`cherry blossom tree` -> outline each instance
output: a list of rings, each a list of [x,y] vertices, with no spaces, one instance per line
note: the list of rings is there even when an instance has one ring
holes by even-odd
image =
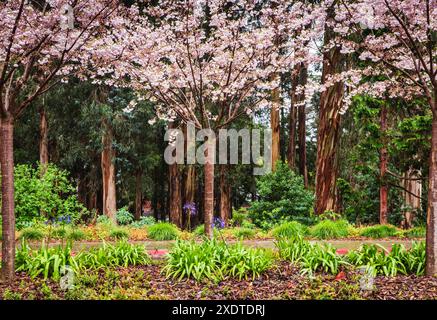
[[[437,275],[437,77],[437,0],[369,0],[347,1],[339,1],[335,9],[336,16],[333,25],[342,38],[342,50],[346,52],[358,52],[360,59],[368,62],[363,69],[353,69],[344,73],[336,79],[330,79],[334,82],[341,78],[349,88],[343,111],[345,111],[353,96],[359,94],[367,94],[384,98],[399,97],[406,99],[421,97],[425,98],[433,115],[429,175],[426,242],[427,248],[426,275]]]
[[[49,0],[45,1],[23,0],[0,2],[0,29],[2,33],[0,45],[0,136],[1,150],[0,154],[2,187],[2,228],[3,232],[2,253],[2,278],[8,282],[14,277],[15,243],[14,186],[14,163],[13,146],[14,124],[16,120],[33,101],[59,83],[69,75],[82,71],[84,66],[88,66],[86,62],[97,36],[102,37],[111,30],[109,17],[114,16],[119,7],[118,2],[114,0],[100,0],[96,1],[78,0],[69,1],[65,0]]]
[[[296,64],[303,62],[305,58],[296,54],[317,30],[303,27],[311,24],[318,15],[311,5],[305,5],[301,2],[285,3],[278,1],[196,1],[192,0],[181,2],[168,0],[159,2],[158,6],[148,8],[146,17],[153,17],[153,24],[145,18],[140,27],[136,26],[129,38],[130,45],[120,45],[126,49],[125,59],[119,60],[113,69],[117,79],[125,79],[129,85],[143,92],[147,92],[157,103],[160,117],[172,120],[177,118],[186,123],[190,122],[200,129],[208,128],[215,132],[221,128],[225,128],[241,115],[250,114],[258,108],[268,106],[269,92],[278,86],[278,79],[272,75],[287,71]],[[212,235],[214,180],[214,155],[206,154],[205,173],[205,233]],[[298,37],[286,37],[296,29],[303,30]],[[209,137],[207,143],[216,144]]]

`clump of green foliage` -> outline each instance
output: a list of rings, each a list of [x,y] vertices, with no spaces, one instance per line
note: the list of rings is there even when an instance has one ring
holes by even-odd
[[[129,233],[125,230],[121,228],[114,228],[110,231],[109,236],[112,239],[120,240],[124,239],[128,239],[129,237]]]
[[[56,280],[60,278],[62,269],[67,265],[76,270],[78,265],[71,254],[71,245],[53,247],[41,246],[41,248],[37,250],[32,250],[23,240],[19,248],[16,253],[16,271],[18,272],[23,271],[33,278],[40,276],[44,277],[44,279],[53,278]]]
[[[245,247],[240,244],[232,245],[228,245],[224,242],[220,242],[214,240],[206,240],[200,244],[193,241],[178,241],[168,256],[166,264],[163,270],[168,277],[181,279],[186,278],[193,278],[199,281],[206,279],[217,281],[222,280],[229,276],[240,279],[250,277],[254,279],[270,268],[273,263],[273,257],[266,250]]]
[[[279,225],[272,229],[271,234],[276,238],[292,238],[298,236],[303,236],[307,234],[308,230],[308,228],[304,225],[303,225],[296,221],[292,221],[290,222],[286,222]]]
[[[45,230],[39,227],[29,227],[22,230],[21,229],[20,235],[20,239],[29,240],[34,240],[39,241],[44,239],[46,235]]]
[[[123,267],[139,265],[147,265],[151,263],[151,259],[144,246],[142,245],[133,245],[125,241],[121,241],[114,245],[104,243],[103,246],[97,248],[93,248],[88,251],[81,252],[76,259],[78,262],[80,268],[88,269],[92,269],[123,266]]]
[[[310,220],[309,216],[312,209],[314,198],[314,194],[310,191],[305,189],[302,176],[296,175],[285,163],[278,162],[275,171],[261,177],[257,181],[257,189],[260,197],[259,201],[253,202],[249,210],[249,215],[253,223],[257,226],[266,230],[281,222],[295,220]]]
[[[376,238],[374,239],[380,238],[391,237],[396,236],[400,234],[398,230],[395,226],[389,225],[376,225],[374,226],[369,226],[364,228],[360,231],[360,235],[365,237]]]
[[[75,186],[71,183],[67,172],[58,168],[52,164],[47,165],[49,166],[34,168],[29,165],[17,165],[14,172],[15,196],[15,211],[17,219],[17,228],[20,229],[24,226],[29,226],[29,223],[40,222],[49,219],[55,219],[60,216],[65,217],[69,216],[74,223],[86,210],[80,203],[77,198],[77,194]]]
[[[177,239],[179,235],[179,231],[177,227],[174,225],[170,223],[165,222],[161,222],[153,225],[148,226],[148,237],[151,239],[160,241],[169,240],[173,240]]]
[[[233,234],[236,238],[243,239],[253,239],[256,234],[256,230],[249,228],[242,227],[238,227],[233,229]]]
[[[310,235],[316,238],[321,239],[330,239],[343,238],[349,236],[349,230],[350,224],[345,220],[338,220],[334,221],[330,220],[323,220],[310,228]]]
[[[413,274],[419,276],[424,274],[425,270],[425,261],[426,257],[425,242],[413,243],[412,248],[408,251],[403,245],[397,244],[393,245],[391,251],[389,251],[380,245],[374,244],[370,245],[366,244],[362,245],[359,250],[351,251],[347,256],[348,261],[352,264],[359,267],[365,267],[367,271],[374,275],[395,276],[400,273],[404,275]]]
[[[119,225],[127,225],[131,224],[134,220],[134,219],[133,215],[129,212],[127,207],[123,207],[118,210],[116,214],[116,220]]]
[[[243,225],[243,223],[247,222],[251,223],[247,220],[249,220],[248,212],[246,208],[242,207],[237,210],[234,209],[232,212],[232,218],[230,221],[230,225],[236,227],[244,226]]]
[[[74,241],[78,241],[86,239],[86,233],[79,229],[71,229],[67,234],[67,239]]]
[[[140,220],[132,222],[131,225],[132,227],[139,228],[146,226],[149,226],[155,224],[156,222],[155,218],[152,216],[142,216],[140,219]]]
[[[335,275],[339,272],[341,267],[347,263],[342,258],[342,257],[336,254],[336,250],[332,245],[328,244],[321,245],[317,244],[313,244],[305,240],[301,236],[291,238],[287,239],[283,238],[277,241],[276,244],[281,258],[299,266],[301,269],[302,274],[312,274],[317,271],[329,273]]]
[[[403,235],[408,238],[422,238],[426,236],[426,228],[424,227],[416,227],[403,231]]]

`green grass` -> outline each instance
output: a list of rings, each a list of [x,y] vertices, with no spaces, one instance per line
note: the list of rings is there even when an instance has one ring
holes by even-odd
[[[250,228],[240,227],[235,227],[232,232],[234,237],[238,238],[239,239],[250,239],[254,238],[256,234],[256,230]]]
[[[360,236],[362,236],[377,239],[382,238],[391,237],[399,235],[399,231],[398,230],[395,226],[389,225],[373,225],[375,226],[370,226],[363,228],[360,232]]]
[[[20,239],[31,240],[39,240],[37,241],[44,239],[45,235],[45,232],[42,230],[38,228],[29,227],[22,230],[20,235]]]
[[[128,239],[129,237],[129,235],[127,231],[121,228],[114,228],[110,231],[109,236],[112,239],[119,240]]]
[[[160,241],[169,240],[173,240],[177,239],[179,235],[179,231],[177,227],[170,223],[162,222],[149,226],[147,229],[148,233],[148,237],[151,239]]]
[[[292,222],[287,222],[283,223],[276,227],[272,229],[271,234],[276,238],[290,238],[298,236],[303,236],[307,234],[308,230],[308,228],[300,223],[295,221],[290,221]]]
[[[51,238],[58,239],[65,239],[67,236],[67,230],[64,228],[58,227],[60,228],[53,228],[51,231]]]
[[[403,235],[408,238],[422,238],[426,236],[426,228],[424,227],[416,227],[403,231]]]
[[[318,223],[311,228],[310,229],[310,235],[318,239],[331,239],[344,238],[349,235],[349,223],[345,220],[339,220],[335,221],[329,220],[323,220]]]
[[[78,241],[86,239],[86,233],[79,229],[74,229],[67,233],[67,239],[75,241]]]

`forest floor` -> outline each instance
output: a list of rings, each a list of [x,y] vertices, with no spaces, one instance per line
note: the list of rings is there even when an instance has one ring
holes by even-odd
[[[375,299],[379,300],[404,299],[412,300],[421,299],[437,299],[437,278],[409,276],[384,277],[380,275],[374,279],[373,291],[364,291],[360,289],[361,274],[355,271],[347,271],[339,276],[320,274],[310,277],[301,275],[298,269],[286,263],[281,263],[255,280],[249,279],[245,280],[229,279],[216,283],[207,281],[199,282],[192,280],[184,280],[180,281],[169,279],[162,272],[162,262],[156,262],[152,265],[91,271],[77,276],[74,288],[65,291],[61,290],[59,282],[40,278],[32,279],[24,273],[18,273],[15,282],[9,286],[0,284],[0,299],[107,299],[217,299],[297,299],[301,300],[308,299]]]

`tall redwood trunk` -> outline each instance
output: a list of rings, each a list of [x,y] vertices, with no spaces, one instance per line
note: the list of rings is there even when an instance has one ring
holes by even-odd
[[[114,161],[115,161],[115,151],[112,146],[113,138],[113,131],[111,126],[105,118],[103,121],[103,126],[104,132],[102,138],[102,142],[103,148],[101,156],[101,165],[103,184],[103,213],[109,217],[112,221],[116,222],[116,186],[115,173],[116,173]]]
[[[142,180],[143,174],[142,170],[137,170],[135,175],[136,179],[135,187],[136,191],[135,204],[135,220],[139,220],[141,219],[142,209],[143,199]]]
[[[305,189],[308,187],[308,180],[307,161],[306,138],[306,115],[305,96],[305,92],[302,92],[299,96],[298,103],[299,101],[298,114],[298,138],[299,160],[299,173],[303,176]],[[305,87],[307,83],[307,77],[308,75],[306,66],[302,65],[301,68],[299,78],[299,86]]]
[[[280,95],[279,88],[275,88],[272,92],[272,102],[273,104],[271,109],[270,120],[271,127],[272,133],[272,171],[275,171],[276,166],[276,162],[280,159],[280,109],[279,111],[280,103]]]
[[[46,111],[44,106],[40,108],[40,139],[39,143],[40,161],[41,165],[45,166],[47,165],[49,161],[48,142],[48,131],[47,116]]]
[[[411,169],[410,169],[404,173],[404,177],[403,186],[405,190],[403,193],[404,202],[408,210],[404,212],[404,218],[403,225],[405,229],[411,228],[414,217],[414,213],[421,208],[422,186],[422,182],[417,174]]]
[[[290,98],[289,123],[289,136],[287,152],[287,160],[289,168],[293,170],[295,169],[296,149],[296,126],[297,110],[295,106],[296,98],[297,75],[293,75],[291,89],[290,94]]]
[[[205,155],[207,160],[204,166],[204,215],[205,233],[210,239],[213,235],[212,230],[213,217],[214,209],[214,159],[210,159],[212,155],[208,155],[208,151],[206,149]],[[215,141],[210,141],[209,138],[207,143],[212,144],[215,148]]]
[[[431,139],[431,150],[429,170],[429,183],[428,196],[427,219],[426,244],[426,275],[431,276],[437,275],[437,230],[436,226],[437,222],[437,118],[436,109],[437,105],[436,104],[433,108],[432,134]],[[437,104],[437,93],[437,91],[434,103]]]
[[[315,214],[322,214],[327,210],[331,210],[335,211],[337,209],[336,198],[336,182],[338,174],[338,152],[340,132],[340,123],[341,117],[340,112],[344,90],[342,82],[338,82],[329,87],[321,94],[320,101],[319,120],[317,138],[316,182],[316,195]],[[342,71],[342,63],[344,59],[340,51],[340,47],[336,46],[323,54],[323,62],[322,83],[326,83],[328,76],[337,74]],[[324,42],[326,46],[335,37],[335,33],[330,26],[326,25]],[[332,19],[334,12],[332,7],[328,12],[328,19]]]
[[[0,120],[0,144],[1,148],[0,153],[1,175],[2,193],[2,270],[2,279],[6,282],[10,281],[14,278],[15,270],[15,232],[14,179],[13,137],[14,127],[14,119],[11,117],[5,117]]]
[[[387,171],[388,159],[388,154],[387,147],[385,141],[385,133],[387,129],[387,109],[385,105],[382,105],[380,113],[380,129],[382,137],[382,146],[380,150],[380,205],[379,220],[380,224],[388,224],[388,187],[385,181]]]
[[[227,165],[220,165],[220,218],[227,223],[231,215],[231,195],[230,197],[231,189],[228,177],[228,169]]]
[[[170,201],[169,208],[170,212],[169,215],[170,221],[179,227],[183,226],[182,225],[182,204],[181,175],[179,171],[178,164],[174,162],[174,164],[169,165],[169,191],[170,195],[169,203]]]

